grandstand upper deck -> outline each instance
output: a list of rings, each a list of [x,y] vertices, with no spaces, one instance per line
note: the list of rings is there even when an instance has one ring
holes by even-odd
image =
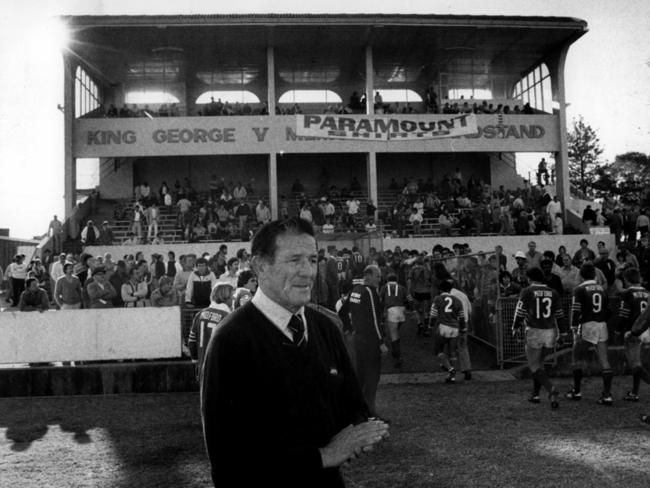
[[[569,46],[588,30],[584,20],[544,17],[422,15],[269,15],[118,16],[62,16],[70,29],[69,44],[65,51],[65,97],[66,115],[66,215],[74,204],[76,158],[130,158],[228,155],[265,156],[268,160],[269,202],[276,216],[279,189],[286,183],[277,172],[283,168],[282,155],[332,154],[363,155],[366,160],[366,185],[370,198],[377,200],[377,166],[384,153],[493,153],[525,152],[556,152],[559,197],[563,202],[568,192],[564,106],[564,61]],[[371,126],[378,117],[390,117],[390,126],[401,129],[392,142],[368,133],[354,141],[298,133],[299,113],[337,115],[364,120],[354,127]],[[434,138],[405,134],[416,127],[440,127],[440,121],[448,122],[457,115],[477,114],[471,131]],[[491,169],[493,183],[508,168],[495,163]],[[188,167],[185,159],[174,161],[180,169]],[[225,118],[221,115],[250,115]]]

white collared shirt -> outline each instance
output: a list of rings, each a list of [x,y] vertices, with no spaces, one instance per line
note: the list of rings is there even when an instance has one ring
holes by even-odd
[[[262,289],[258,288],[251,301],[262,313],[269,320],[288,338],[293,340],[293,333],[288,327],[289,322],[293,314],[282,306],[276,303],[263,293]],[[308,331],[307,322],[304,313],[304,307],[301,307],[296,314],[301,317],[305,326],[305,331],[304,338],[308,341]]]

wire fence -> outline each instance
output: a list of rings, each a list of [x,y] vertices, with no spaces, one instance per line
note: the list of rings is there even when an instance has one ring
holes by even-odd
[[[526,360],[524,347],[526,342],[515,340],[512,335],[512,327],[514,319],[516,306],[518,299],[517,297],[504,297],[498,299],[496,305],[496,320],[497,352],[497,362],[501,367],[506,363],[525,363]],[[614,335],[614,322],[620,303],[619,298],[609,298],[608,305],[610,312],[610,319],[608,322],[608,328],[610,339],[610,344],[612,344]],[[572,299],[570,295],[564,295],[561,300],[564,317],[564,324],[558,324],[568,327],[570,322]],[[556,364],[556,356],[549,353],[547,363],[552,364]],[[568,340],[573,340],[570,335]],[[557,350],[557,346],[553,351]]]

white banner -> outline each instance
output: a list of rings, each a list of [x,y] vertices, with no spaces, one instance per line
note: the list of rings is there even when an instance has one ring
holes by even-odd
[[[311,114],[309,115],[296,115],[296,132],[297,136],[339,139],[351,139],[372,141],[433,139],[478,134],[476,115],[472,114],[434,115],[419,115],[417,119],[402,115],[398,119],[384,116],[348,116],[324,114]]]

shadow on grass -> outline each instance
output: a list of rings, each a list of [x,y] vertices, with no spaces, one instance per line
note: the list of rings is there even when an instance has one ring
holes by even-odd
[[[18,399],[1,399],[0,404],[0,428],[6,428],[5,435],[9,450],[17,453],[30,450],[36,441],[42,440],[43,444],[31,457],[34,470],[46,472],[52,469],[59,469],[59,465],[73,465],[66,486],[110,486],[116,488],[162,486],[209,487],[209,466],[204,450],[199,410],[198,393],[183,394],[131,395]],[[4,482],[16,482],[7,486],[34,486],[16,472],[21,470],[15,464],[12,472],[11,456],[5,452],[0,455],[7,460],[8,471],[2,475]],[[89,473],[94,473],[86,485],[76,483]],[[95,458],[94,453],[103,453],[100,458]]]

